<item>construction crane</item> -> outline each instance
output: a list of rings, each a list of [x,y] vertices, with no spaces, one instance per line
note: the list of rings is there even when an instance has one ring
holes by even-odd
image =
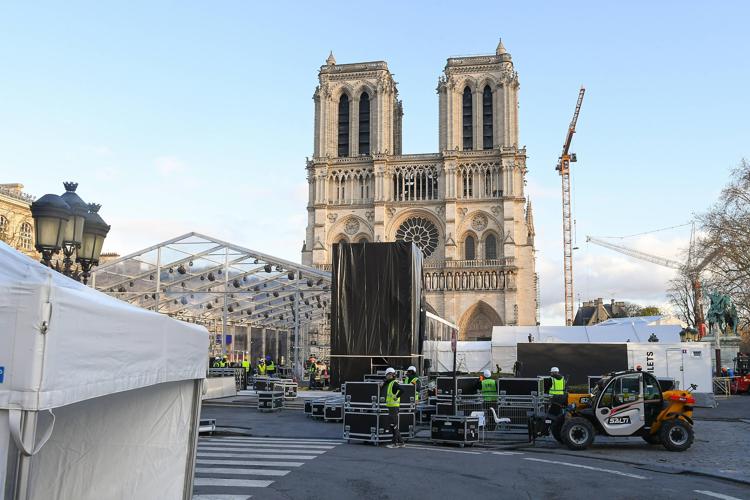
[[[565,315],[566,326],[571,326],[573,322],[574,308],[573,258],[571,212],[570,163],[578,161],[574,152],[569,154],[569,150],[577,122],[585,91],[582,85],[579,93],[573,117],[570,123],[564,145],[556,169],[560,173],[562,184],[563,241],[564,256]]]
[[[721,248],[716,248],[698,263],[693,263],[693,242],[691,237],[691,244],[688,261],[684,263],[650,254],[624,246],[611,243],[588,235],[586,241],[615,251],[634,258],[650,262],[661,266],[683,271],[690,279],[694,302],[693,309],[693,313],[695,325],[701,339],[706,333],[705,320],[702,301],[702,289],[700,279],[700,275],[704,268],[717,257],[722,253]]]

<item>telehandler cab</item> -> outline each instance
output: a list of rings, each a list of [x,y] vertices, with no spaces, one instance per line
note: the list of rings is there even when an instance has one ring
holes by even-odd
[[[599,381],[591,394],[567,394],[567,398],[554,397],[547,416],[532,416],[529,421],[529,433],[531,439],[551,433],[556,440],[573,450],[584,450],[592,444],[596,434],[611,436],[639,436],[650,444],[661,444],[669,451],[685,451],[692,445],[694,438],[692,412],[695,399],[691,392],[697,387],[693,384],[688,391],[674,390],[662,392],[658,380],[650,373],[637,370],[610,373]]]

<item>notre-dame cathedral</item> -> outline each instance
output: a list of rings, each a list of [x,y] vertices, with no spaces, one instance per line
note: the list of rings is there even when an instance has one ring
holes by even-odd
[[[330,270],[333,244],[343,241],[362,242],[405,240],[414,242],[424,251],[424,283],[428,305],[437,314],[459,325],[461,340],[490,338],[492,325],[534,325],[537,321],[537,277],[535,271],[534,227],[531,203],[525,198],[526,150],[519,147],[518,102],[519,80],[510,55],[500,41],[494,55],[449,58],[437,86],[439,113],[439,153],[402,154],[402,106],[394,80],[385,61],[338,64],[332,53],[319,71],[319,86],[315,89],[314,151],[306,166],[309,186],[308,220],[302,263]]]

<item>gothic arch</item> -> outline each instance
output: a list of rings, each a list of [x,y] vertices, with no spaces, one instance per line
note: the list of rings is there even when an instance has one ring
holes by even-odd
[[[498,314],[493,308],[483,301],[478,301],[466,310],[463,314],[458,324],[459,328],[459,338],[462,340],[470,340],[491,339],[492,331],[492,326],[500,326],[505,325]]]
[[[467,231],[474,231],[477,233],[482,233],[486,231],[494,231],[499,234],[498,238],[502,239],[501,237],[503,233],[502,226],[497,218],[490,213],[483,210],[475,210],[466,214],[457,228],[457,233],[462,234]],[[472,227],[472,221],[475,215],[484,215],[487,219],[487,224],[485,228],[480,231],[478,231]]]
[[[349,99],[350,103],[354,100],[355,93],[350,85],[346,83],[342,83],[334,89],[332,93],[331,92],[331,97],[333,102],[338,103],[342,95],[346,94]]]
[[[477,80],[472,77],[465,77],[456,87],[462,94],[467,86],[471,90],[472,94],[476,92],[477,88]]]
[[[488,261],[487,250],[487,241],[490,236],[494,236],[495,240],[495,258],[499,259],[503,257],[503,241],[500,233],[496,230],[491,228],[486,230],[482,232],[482,254],[481,258]]]
[[[469,236],[474,239],[474,256],[472,260],[479,260],[483,257],[479,253],[479,244],[480,240],[476,232],[472,230],[468,230],[461,234],[458,244],[460,249],[460,255],[462,260],[468,259],[466,252],[466,242]]]
[[[368,241],[373,241],[373,230],[369,223],[364,219],[355,215],[349,215],[339,219],[331,228],[327,234],[331,236],[328,242],[328,246],[338,242],[342,236],[349,242],[357,242],[363,236],[367,236]]]
[[[375,99],[376,93],[376,88],[368,82],[363,82],[355,88],[353,94],[357,96],[358,100],[362,93],[367,92],[371,102]]]
[[[413,217],[421,217],[426,219],[433,223],[440,233],[441,238],[444,237],[445,231],[443,223],[429,210],[416,208],[404,210],[389,222],[385,233],[388,235],[388,241],[395,241],[395,234],[400,225],[407,219]]]

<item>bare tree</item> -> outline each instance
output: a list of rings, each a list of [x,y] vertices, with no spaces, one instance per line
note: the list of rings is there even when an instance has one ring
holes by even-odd
[[[698,252],[706,255],[716,249],[721,249],[721,254],[707,266],[708,275],[704,283],[704,288],[720,291],[730,296],[737,309],[741,325],[747,326],[750,322],[750,257],[750,163],[743,159],[740,164],[732,173],[730,181],[724,189],[715,205],[707,212],[697,217],[705,235],[700,241]]]
[[[694,295],[690,278],[681,273],[678,277],[670,281],[670,285],[667,291],[667,294],[676,317],[683,323],[689,327],[696,328],[694,310]]]

